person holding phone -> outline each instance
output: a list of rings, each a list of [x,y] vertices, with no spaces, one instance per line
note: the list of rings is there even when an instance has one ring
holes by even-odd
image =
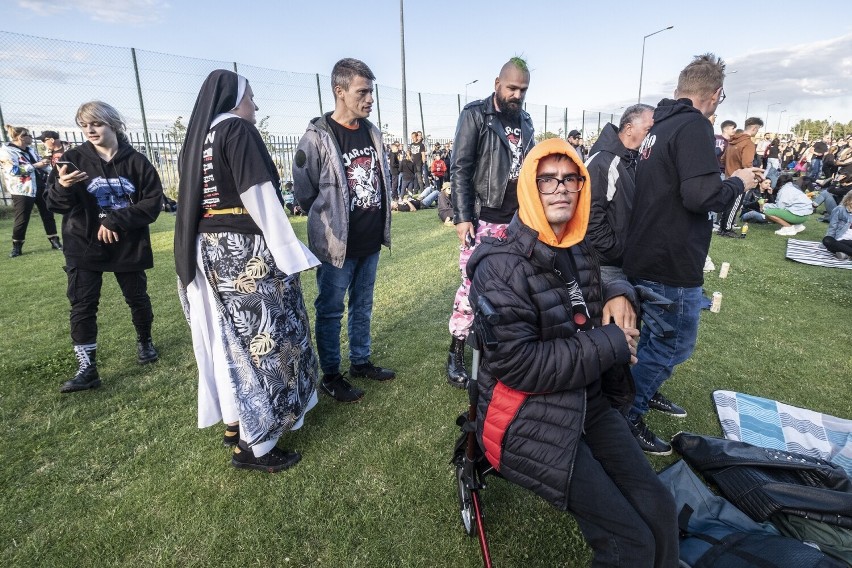
[[[80,105],[75,119],[87,140],[84,144],[67,151],[51,174],[46,200],[49,210],[63,215],[63,234],[68,284],[67,293],[71,306],[70,321],[71,337],[78,364],[76,375],[61,386],[60,392],[67,393],[100,387],[101,383],[96,364],[97,334],[97,314],[104,272],[113,272],[130,309],[137,336],[137,360],[139,364],[151,363],[159,359],[151,335],[153,315],[145,270],[153,267],[153,255],[150,243],[149,225],[158,218],[163,195],[161,180],[153,165],[130,145],[121,116],[117,110],[105,102],[93,101]]]
[[[44,197],[46,181],[50,170],[50,158],[42,159],[32,145],[33,137],[27,128],[6,125],[6,129],[11,142],[0,147],[0,162],[5,180],[5,184],[12,196],[15,218],[12,237],[12,247],[9,257],[13,258],[21,256],[27,229],[33,207],[37,207],[49,241],[53,249],[62,250],[53,214],[47,208]]]

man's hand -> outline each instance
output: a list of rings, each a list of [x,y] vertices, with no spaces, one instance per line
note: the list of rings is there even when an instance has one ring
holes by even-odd
[[[607,301],[603,308],[602,322],[604,326],[612,321],[620,328],[624,330],[635,328],[636,324],[636,314],[630,301],[624,296],[618,296]]]
[[[75,184],[86,180],[89,176],[84,172],[79,170],[67,174],[67,166],[63,165],[58,168],[58,181],[61,186],[65,188],[70,188]]]
[[[457,232],[458,237],[460,240],[462,245],[467,245],[469,239],[472,244],[475,238],[475,234],[473,224],[470,222],[462,222],[455,225]]]
[[[119,238],[118,233],[109,229],[102,225],[101,225],[98,231],[97,237],[99,241],[110,244],[118,242]]]
[[[636,356],[637,350],[637,342],[636,338],[640,336],[640,331],[634,328],[627,328],[623,329],[630,353],[630,364],[632,365],[636,364],[638,360]]]
[[[742,180],[745,186],[745,190],[749,190],[757,186],[764,177],[764,170],[761,168],[751,167],[749,168],[744,168],[734,171],[731,177],[736,177]]]

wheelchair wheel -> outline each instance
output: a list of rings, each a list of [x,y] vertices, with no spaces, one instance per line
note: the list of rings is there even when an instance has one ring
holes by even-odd
[[[472,493],[466,481],[464,473],[464,467],[460,464],[456,464],[456,470],[457,492],[461,521],[466,534],[471,537],[477,536],[477,527],[474,510]]]

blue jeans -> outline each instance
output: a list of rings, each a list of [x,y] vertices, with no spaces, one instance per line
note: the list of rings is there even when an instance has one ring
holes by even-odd
[[[748,211],[744,211],[741,215],[741,222],[768,223],[764,214],[758,211],[754,210],[750,210]]]
[[[668,339],[651,333],[648,325],[642,327],[637,350],[637,363],[631,368],[636,388],[636,395],[633,406],[630,412],[631,416],[642,415],[648,413],[648,402],[666,380],[671,376],[675,366],[687,360],[693,352],[697,337],[699,319],[704,297],[701,287],[674,287],[651,281],[638,279],[633,284],[644,285],[674,302],[671,312],[665,312],[654,306],[648,308],[662,314],[662,319],[674,328],[674,335]]]
[[[318,295],[315,301],[316,314],[315,333],[320,366],[324,374],[334,374],[340,372],[340,341],[341,323],[344,311],[344,298],[348,292],[348,321],[349,357],[351,365],[359,365],[368,362],[371,354],[371,337],[370,330],[376,274],[380,252],[364,257],[346,259],[342,268],[338,268],[324,261],[317,270]]]
[[[813,200],[814,209],[821,204],[825,203],[825,212],[826,216],[830,216],[832,212],[837,206],[837,202],[834,195],[827,190],[822,190]]]
[[[812,160],[809,172],[809,176],[812,177],[816,181],[820,176],[822,172],[823,162],[822,158],[815,157]]]

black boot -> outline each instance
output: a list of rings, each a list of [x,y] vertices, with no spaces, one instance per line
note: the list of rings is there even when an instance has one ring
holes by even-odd
[[[468,373],[465,367],[464,352],[465,340],[453,336],[447,362],[447,380],[450,385],[459,388],[465,388],[469,377]]]
[[[98,388],[101,384],[96,364],[96,344],[90,345],[75,345],[74,348],[78,363],[78,370],[75,376],[71,380],[64,382],[60,389],[60,393],[67,393],[89,389]]]
[[[62,251],[62,246],[60,240],[58,236],[51,236],[53,237],[48,237],[48,239],[51,245],[52,249]]]
[[[158,353],[155,348],[151,336],[139,337],[137,340],[137,362],[141,365],[157,361],[159,357]]]
[[[10,258],[14,258],[22,255],[22,248],[24,241],[16,241],[12,240],[12,247],[11,251],[9,255]]]

